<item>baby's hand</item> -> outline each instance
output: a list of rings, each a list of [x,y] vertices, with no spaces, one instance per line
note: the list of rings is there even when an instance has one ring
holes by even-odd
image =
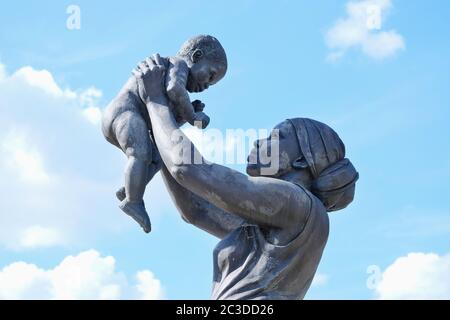
[[[192,106],[193,106],[194,110],[197,114],[197,112],[202,112],[204,110],[205,106],[205,104],[201,102],[203,101],[197,100],[196,100],[192,102]]]
[[[205,129],[208,125],[210,121],[210,117],[203,112],[201,111],[195,113],[192,125],[193,125],[200,129]]]

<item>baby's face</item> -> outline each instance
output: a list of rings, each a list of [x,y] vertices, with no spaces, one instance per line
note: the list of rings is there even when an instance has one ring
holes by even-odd
[[[204,58],[191,66],[190,70],[189,75],[187,83],[187,90],[190,92],[201,92],[205,90],[210,86],[216,83],[223,78],[226,72],[226,67],[222,64],[215,62],[211,61],[206,58]]]

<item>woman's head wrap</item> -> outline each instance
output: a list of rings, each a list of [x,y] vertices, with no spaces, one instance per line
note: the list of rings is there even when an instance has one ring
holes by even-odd
[[[319,198],[323,203],[328,211],[334,211],[342,209],[352,202],[355,191],[355,184],[359,177],[358,173],[353,166],[349,159],[345,159],[345,146],[335,131],[328,126],[320,122],[311,119],[303,118],[295,118],[287,120],[291,123],[295,130],[300,149],[308,165],[310,171],[313,177],[311,192]]]

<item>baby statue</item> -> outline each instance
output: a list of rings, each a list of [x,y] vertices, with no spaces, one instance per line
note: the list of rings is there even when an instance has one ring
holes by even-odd
[[[116,192],[116,196],[121,202],[119,206],[121,210],[138,222],[146,233],[151,232],[151,223],[144,204],[143,198],[146,186],[160,169],[160,159],[151,134],[151,120],[140,93],[136,78],[132,76],[105,110],[102,121],[102,130],[106,140],[122,150],[128,158],[125,173],[125,185]],[[157,57],[165,63],[167,68],[165,85],[170,104],[179,123],[187,122],[203,129],[209,124],[210,118],[203,112],[204,104],[198,100],[191,102],[188,92],[202,92],[223,78],[227,69],[227,58],[224,49],[216,38],[208,35],[201,35],[192,38],[185,42],[176,56],[164,58]]]

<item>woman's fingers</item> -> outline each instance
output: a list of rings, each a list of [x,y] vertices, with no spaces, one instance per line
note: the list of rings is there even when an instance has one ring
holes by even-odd
[[[165,66],[162,59],[159,54],[155,54],[151,57],[148,57],[143,61],[138,64],[138,66],[131,72],[136,76],[140,76],[145,75],[148,71],[152,71],[156,70],[163,71],[165,70]]]
[[[145,61],[146,61],[146,63],[151,71],[153,71],[155,69],[156,65],[154,61],[149,57],[147,57]]]
[[[159,54],[155,54],[148,58],[146,60],[150,68],[150,70],[156,70],[164,72],[166,68],[162,59]]]
[[[159,82],[161,82],[161,88],[164,87],[165,81],[165,74],[166,68],[164,64],[163,60],[160,56],[156,54],[151,57],[147,57],[144,61],[140,62],[136,68],[131,73],[137,78],[143,80],[143,90],[145,91],[145,95],[149,95],[156,96],[161,93],[155,89],[158,85]]]
[[[142,61],[138,66],[138,67],[143,74],[145,74],[149,69],[149,67],[146,61]]]
[[[164,65],[163,61],[158,53],[157,53],[152,56],[153,62],[154,60],[156,64],[160,66],[164,66]]]
[[[132,74],[136,77],[142,77],[143,73],[142,72],[139,68],[136,68],[132,70]]]

